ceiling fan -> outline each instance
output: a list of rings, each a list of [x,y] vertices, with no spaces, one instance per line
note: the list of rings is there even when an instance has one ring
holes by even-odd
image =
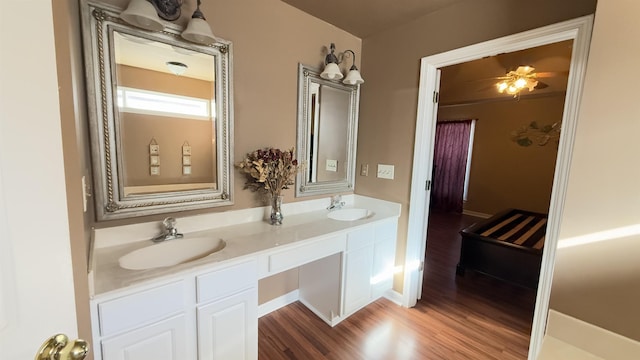
[[[499,82],[495,84],[499,93],[507,93],[513,95],[516,97],[525,89],[532,91],[535,89],[540,89],[548,87],[548,85],[538,80],[538,78],[554,76],[550,73],[534,73],[535,68],[527,65],[522,65],[514,70],[508,71],[506,75],[498,78]]]

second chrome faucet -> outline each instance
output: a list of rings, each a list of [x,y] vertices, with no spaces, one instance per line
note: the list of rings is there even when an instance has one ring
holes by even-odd
[[[164,231],[152,239],[153,242],[161,242],[174,239],[182,238],[183,234],[179,233],[176,227],[176,222],[177,224],[176,218],[168,217],[163,220],[162,224],[164,227]]]
[[[345,205],[345,203],[342,199],[341,195],[336,195],[331,197],[331,203],[329,207],[327,207],[327,210],[331,211],[335,210],[340,209]]]

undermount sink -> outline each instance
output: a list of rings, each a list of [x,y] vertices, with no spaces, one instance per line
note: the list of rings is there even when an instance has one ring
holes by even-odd
[[[206,237],[200,237],[190,238],[186,237],[182,239],[170,240],[133,251],[119,258],[119,266],[125,269],[136,270],[141,270],[172,266],[196,260],[220,251],[226,247],[226,242],[221,239]]]
[[[334,220],[343,221],[352,221],[364,219],[374,215],[374,213],[368,209],[358,208],[349,208],[347,209],[341,209],[332,211],[327,214],[327,217]]]

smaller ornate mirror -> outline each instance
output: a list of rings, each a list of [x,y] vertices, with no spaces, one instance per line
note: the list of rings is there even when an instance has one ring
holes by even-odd
[[[356,140],[358,121],[359,95],[359,85],[353,86],[322,79],[318,70],[299,63],[298,78],[298,109],[297,158],[302,161],[303,167],[297,178],[296,196],[306,196],[350,191],[354,190]]]

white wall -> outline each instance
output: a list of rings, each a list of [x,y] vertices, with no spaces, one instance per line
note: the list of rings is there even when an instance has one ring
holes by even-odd
[[[636,0],[599,0],[597,6],[596,15],[583,96],[579,117],[566,201],[562,218],[560,240],[550,306],[554,309],[636,340],[640,340],[639,311],[637,306],[640,302],[640,173],[640,95],[634,73],[640,61],[640,25],[638,18],[640,3]],[[600,242],[584,245],[574,245],[588,240]]]
[[[0,319],[0,358],[5,359],[31,359],[45,339],[61,331],[75,338],[77,331],[69,238],[69,230],[62,149],[52,17],[52,2],[45,0],[13,1],[2,0],[0,15],[0,178],[0,218],[0,262],[0,310],[5,316]],[[25,26],[24,18],[28,12],[29,25]]]

